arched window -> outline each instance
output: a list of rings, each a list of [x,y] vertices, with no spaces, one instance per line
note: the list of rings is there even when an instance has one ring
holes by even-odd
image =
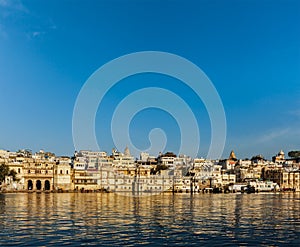
[[[67,169],[66,174],[69,174],[69,171]]]
[[[60,170],[60,174],[63,174],[63,172],[64,171]]]
[[[18,169],[18,173],[22,172],[21,171],[19,167]]]
[[[28,173],[30,173],[30,170],[28,170]]]

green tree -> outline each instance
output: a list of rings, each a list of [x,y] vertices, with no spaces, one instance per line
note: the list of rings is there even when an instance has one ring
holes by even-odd
[[[17,174],[17,172],[16,171],[12,169],[13,170],[10,170],[8,175],[11,176],[12,176],[13,180],[13,181],[17,181],[18,180],[16,176]]]
[[[288,154],[289,157],[294,158],[300,158],[300,151],[290,151]]]
[[[156,172],[158,172],[162,170],[166,170],[169,168],[165,165],[157,165],[156,170]]]
[[[17,181],[18,180],[16,176],[17,174],[17,172],[16,171],[12,169],[13,170],[9,170],[9,167],[7,165],[3,164],[1,164],[0,167],[0,183],[1,183],[5,180],[5,176],[12,176],[13,180],[13,181]]]
[[[0,167],[0,182],[3,182],[5,180],[5,176],[9,175],[10,171],[9,172],[9,167],[7,165],[3,164],[1,164]]]

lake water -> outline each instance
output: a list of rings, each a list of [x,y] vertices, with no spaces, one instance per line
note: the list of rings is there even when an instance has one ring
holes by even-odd
[[[82,245],[111,246],[127,245],[132,246],[152,245],[205,246],[258,246],[300,246],[300,193],[238,194],[164,194],[151,196],[133,197],[110,193],[19,193],[17,194],[0,194],[0,246],[61,246],[65,245],[76,246]]]

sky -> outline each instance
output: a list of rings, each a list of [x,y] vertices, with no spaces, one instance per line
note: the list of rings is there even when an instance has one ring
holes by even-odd
[[[35,151],[42,149],[53,152],[58,155],[72,155],[75,149],[72,133],[72,122],[75,103],[82,88],[93,73],[110,61],[124,55],[144,51],[159,51],[175,54],[188,60],[200,68],[212,82],[223,104],[227,126],[225,147],[221,157],[226,158],[233,149],[238,158],[249,158],[260,153],[268,159],[282,149],[286,152],[300,149],[300,2],[296,0],[202,0],[198,1],[154,0],[89,0],[85,1],[73,0],[22,0],[0,0],[0,103],[1,107],[0,136],[0,149],[14,151],[25,148]],[[195,116],[200,136],[198,156],[206,157],[211,143],[212,129],[209,113],[213,114],[189,87],[176,78],[157,73],[145,73],[131,76],[120,80],[106,93],[95,114],[95,132],[100,149],[110,153],[112,148],[118,144],[113,141],[111,130],[112,117],[117,106],[137,90],[155,87],[168,90],[181,98],[190,108]],[[131,119],[129,131],[124,127],[124,132],[129,133],[132,142],[139,150],[146,150],[150,146],[149,134],[151,130],[159,128],[165,132],[154,132],[161,135],[158,139],[158,145],[166,141],[166,146],[161,150],[155,150],[154,156],[160,151],[171,151],[178,154],[184,133],[180,132],[182,126],[168,110],[152,107],[150,102],[148,108],[140,111]],[[195,144],[191,141],[182,148],[185,154],[189,155]],[[149,93],[160,104],[164,104],[164,97]],[[174,103],[180,113],[184,114],[186,108]],[[191,127],[189,135],[194,136],[197,130]]]

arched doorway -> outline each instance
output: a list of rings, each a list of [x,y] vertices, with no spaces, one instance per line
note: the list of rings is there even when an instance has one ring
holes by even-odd
[[[38,180],[36,182],[36,188],[37,190],[41,190],[42,186],[41,182],[42,181]]]
[[[46,180],[45,183],[45,190],[50,190],[50,184],[49,180]]]
[[[28,180],[28,185],[27,189],[30,190],[34,189],[33,188],[33,184],[32,180]]]

